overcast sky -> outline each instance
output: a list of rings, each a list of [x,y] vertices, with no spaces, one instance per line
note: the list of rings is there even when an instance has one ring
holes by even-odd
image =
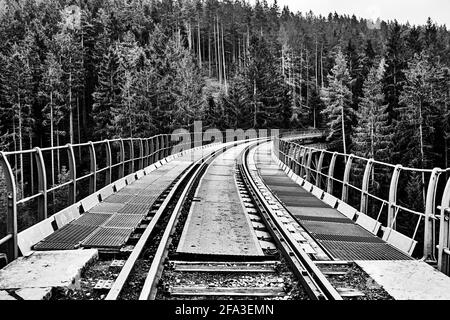
[[[327,16],[329,12],[337,12],[341,14],[354,14],[358,17],[371,18],[375,20],[379,17],[384,20],[392,20],[396,19],[400,22],[404,22],[408,21],[412,24],[424,24],[429,16],[439,24],[446,24],[450,28],[450,0],[277,0],[280,8],[287,4],[293,13],[298,11],[305,12],[311,10],[315,13]],[[274,0],[267,0],[271,4]],[[249,0],[254,3],[256,0]]]

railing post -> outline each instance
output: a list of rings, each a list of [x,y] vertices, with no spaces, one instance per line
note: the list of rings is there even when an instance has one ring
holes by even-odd
[[[352,163],[354,156],[352,153],[351,155],[349,155],[346,165],[343,178],[342,195],[341,199],[342,201],[347,203],[348,201],[348,187],[350,174]]]
[[[150,143],[150,161],[151,163],[149,164],[152,164],[156,162],[155,159],[155,138],[151,138]]]
[[[47,186],[46,171],[43,157],[41,149],[38,147],[35,148],[36,152],[36,160],[38,176],[38,192],[42,193],[42,197],[38,197],[38,220],[41,221],[47,218]],[[58,170],[59,172],[59,167]]]
[[[145,140],[145,144],[144,161],[144,167],[146,167],[150,165],[149,160],[150,153],[150,149],[149,138],[146,138]]]
[[[139,157],[140,157],[139,162],[139,170],[143,169],[145,164],[144,159],[144,153],[145,155],[143,139],[141,138],[140,137],[139,142],[140,146],[139,151],[140,152]]]
[[[153,162],[156,162],[160,160],[160,143],[159,138],[160,136],[159,135],[155,137],[155,161]]]
[[[95,193],[97,189],[96,185],[97,177],[97,165],[96,161],[95,148],[93,142],[90,141],[89,144],[90,164],[90,171],[92,175],[89,179],[89,192],[90,194]]]
[[[435,223],[434,219],[435,209],[435,202],[437,186],[438,180],[441,172],[441,168],[434,168],[431,174],[428,186],[426,201],[425,207],[424,238],[423,261],[434,262],[436,261],[435,254]]]
[[[438,259],[438,270],[448,275],[450,274],[450,256],[443,251],[450,249],[450,233],[449,235],[450,227],[450,217],[449,219],[450,211],[450,178],[447,182],[443,195],[441,203],[441,207],[439,240]]]
[[[106,143],[106,165],[108,168],[105,175],[106,175],[105,179],[106,181],[106,185],[107,185],[111,184],[112,180],[112,154],[110,142],[109,140],[105,140],[104,143]]]
[[[13,237],[8,241],[6,246],[8,261],[12,261],[18,257],[17,234],[18,230],[17,215],[17,193],[16,184],[13,173],[12,169],[8,160],[2,151],[0,154],[0,167],[1,167],[6,181],[7,189],[7,204],[6,229],[7,234]]]
[[[334,172],[336,160],[338,155],[337,152],[334,152],[330,161],[328,173],[327,182],[327,194],[328,192],[331,196],[333,192],[333,186],[334,182],[333,178],[334,176]]]
[[[316,170],[317,170],[316,177],[316,186],[319,188],[321,188],[321,181],[322,179],[321,172],[323,164],[324,156],[324,150],[322,150],[321,149],[320,154],[317,167]]]
[[[120,159],[121,163],[119,173],[119,178],[123,178],[125,175],[125,155],[124,142],[122,138],[120,138],[119,141],[119,147]]]
[[[72,182],[69,186],[69,203],[73,205],[76,201],[76,196],[77,192],[76,185],[76,175],[77,177],[76,170],[76,163],[72,144],[68,144],[66,145],[68,154],[69,170],[69,176],[72,181]]]
[[[170,154],[170,146],[169,135],[166,134],[165,137],[165,157],[168,157]]]
[[[135,159],[134,150],[134,143],[135,139],[133,138],[131,138],[129,139],[130,143],[130,158],[131,162],[130,171],[126,174],[134,173],[135,171],[135,164],[134,157]]]
[[[295,168],[294,172],[296,175],[300,175],[299,174],[300,167],[298,161],[298,156],[300,147],[299,145],[295,145],[294,153],[293,158],[295,162],[294,161],[294,166]]]
[[[291,157],[292,144],[289,142],[285,143],[287,144],[286,150],[287,158],[287,163],[288,169],[289,167],[292,171],[292,155]]]
[[[302,163],[301,169],[300,172],[301,173],[300,176],[302,178],[304,178],[305,175],[307,170],[306,171],[307,159],[307,149],[306,147],[302,147],[303,152],[302,159],[301,163]]]
[[[362,184],[362,189],[360,207],[360,212],[366,214],[368,213],[368,199],[369,201],[368,193],[370,178],[371,173],[373,169],[373,167],[374,159],[369,159],[366,165],[365,171],[364,172]]]
[[[311,172],[311,167],[313,154],[313,150],[312,148],[308,148],[308,153],[306,165],[306,181],[310,182]]]
[[[393,172],[390,185],[389,194],[388,214],[387,217],[387,227],[391,228],[395,230],[396,226],[394,222],[395,210],[397,199],[397,190],[400,173],[402,169],[402,165],[396,165]]]

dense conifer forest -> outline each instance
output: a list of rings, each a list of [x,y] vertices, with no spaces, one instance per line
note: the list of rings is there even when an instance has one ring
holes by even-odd
[[[449,91],[450,37],[446,27],[435,24],[430,18],[424,26],[401,25],[395,21],[373,21],[332,13],[325,17],[308,12],[293,13],[287,7],[281,8],[275,2],[257,1],[254,6],[245,1],[190,0],[70,1],[2,0],[0,15],[0,78],[1,148],[5,150],[19,150],[37,146],[50,146],[116,137],[145,137],[183,127],[190,127],[194,120],[202,120],[205,126],[224,128],[295,128],[321,127],[329,129],[330,148],[416,167],[448,166],[447,145]]]

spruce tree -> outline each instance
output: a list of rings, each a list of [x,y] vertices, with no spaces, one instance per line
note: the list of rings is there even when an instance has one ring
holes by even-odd
[[[424,55],[416,55],[414,59],[409,65],[409,69],[405,71],[406,81],[404,88],[399,100],[400,104],[396,110],[399,115],[396,135],[399,144],[398,149],[402,163],[408,166],[418,168],[431,168],[433,165],[433,144],[435,132],[434,124],[438,115],[435,87],[434,85],[435,81],[436,70],[430,62],[428,56]],[[425,175],[422,173],[422,185],[417,187],[422,189],[423,197],[423,203],[425,203],[426,192]]]
[[[350,89],[351,78],[347,66],[346,58],[339,48],[335,58],[335,65],[328,76],[328,86],[323,89],[321,93],[321,98],[326,107],[321,113],[326,117],[329,134],[327,138],[330,144],[331,149],[336,150],[342,150],[345,154],[349,150],[351,131],[351,124],[355,115],[355,111],[352,107],[352,93]]]
[[[389,162],[392,143],[391,127],[388,123],[388,119],[387,106],[384,102],[384,95],[382,91],[382,81],[385,70],[385,61],[383,58],[377,67],[372,67],[369,73],[368,77],[363,86],[363,96],[359,105],[357,116],[357,123],[352,140],[352,150],[354,154],[366,158],[373,158],[378,161]]]
[[[93,97],[94,103],[92,113],[95,124],[94,136],[98,139],[112,138],[112,124],[113,118],[111,110],[115,108],[120,108],[121,103],[120,96],[120,87],[118,69],[118,58],[116,55],[112,46],[110,46],[104,55],[99,67],[98,82]]]

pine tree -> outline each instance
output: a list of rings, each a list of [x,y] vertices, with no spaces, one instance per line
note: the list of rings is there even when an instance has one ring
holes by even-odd
[[[247,63],[244,69],[245,86],[248,94],[251,98],[253,122],[253,127],[255,128],[275,126],[285,128],[289,126],[292,113],[289,97],[289,90],[283,80],[280,68],[273,54],[264,38],[255,36],[250,39],[249,56]]]
[[[385,95],[385,99],[388,106],[388,111],[391,119],[396,119],[395,109],[397,109],[399,105],[399,98],[402,91],[405,80],[405,76],[403,70],[407,68],[407,65],[405,61],[405,52],[402,26],[399,25],[396,20],[390,29],[386,47],[386,69],[385,76],[383,80],[383,91]]]
[[[352,102],[352,93],[350,89],[351,78],[347,66],[347,62],[341,50],[339,49],[335,57],[335,65],[328,76],[328,86],[323,89],[321,93],[321,98],[326,107],[321,113],[325,115],[327,119],[327,123],[329,130],[329,134],[327,139],[330,143],[330,148],[337,150],[342,150],[345,154],[349,149],[351,130],[351,124],[355,115],[355,112],[351,106]]]
[[[63,76],[62,68],[55,54],[49,52],[46,57],[43,68],[43,78],[40,90],[40,95],[46,102],[46,104],[42,111],[44,115],[43,126],[47,129],[49,126],[50,146],[55,147],[55,135],[61,135],[61,131],[58,129],[65,114],[65,110],[63,88],[62,80]],[[55,173],[53,169],[51,171],[51,186],[55,185]],[[54,152],[52,149],[51,154],[51,168],[55,168],[54,160]],[[57,167],[59,172],[60,168],[60,164],[58,160]]]
[[[384,104],[384,95],[382,91],[382,81],[385,70],[385,61],[383,58],[378,67],[372,67],[366,80],[363,87],[363,96],[359,105],[357,116],[357,124],[352,140],[352,149],[354,154],[368,159],[373,158],[378,161],[389,162],[390,158],[389,152],[392,146],[392,140],[391,128],[388,123],[387,105]]]
[[[111,111],[113,135],[117,137],[133,137],[136,122],[135,118],[138,112],[137,103],[137,95],[136,86],[138,75],[138,64],[144,53],[141,47],[139,47],[132,33],[127,33],[122,42],[117,42],[114,49],[114,53],[118,60],[117,71],[120,100],[120,104],[112,106]]]
[[[408,166],[418,168],[429,168],[433,166],[433,160],[434,156],[432,152],[435,131],[434,126],[438,112],[436,105],[436,94],[434,84],[435,80],[436,70],[431,64],[426,55],[416,55],[414,59],[409,65],[409,69],[405,71],[406,81],[404,88],[399,100],[401,105],[396,109],[399,115],[397,137],[399,143],[398,150],[401,154],[401,161]],[[425,177],[422,173],[423,204],[425,202],[426,189],[425,182]]]
[[[25,139],[29,137],[32,133],[32,128],[34,121],[32,117],[32,94],[34,86],[31,67],[29,61],[29,57],[33,40],[28,37],[19,44],[13,44],[6,59],[5,72],[2,77],[4,92],[7,104],[10,108],[7,115],[12,121],[10,129],[12,133],[13,150],[18,150],[20,151],[24,149]],[[16,180],[20,170],[20,190],[24,190],[25,183],[24,180],[24,161],[23,154],[19,154],[19,160],[15,162]]]
[[[98,139],[104,139],[113,137],[111,131],[113,118],[111,109],[120,108],[121,104],[120,97],[120,86],[118,70],[119,62],[112,45],[105,54],[100,64],[98,76],[98,84],[93,95],[94,103],[92,112],[95,125],[94,136]]]

